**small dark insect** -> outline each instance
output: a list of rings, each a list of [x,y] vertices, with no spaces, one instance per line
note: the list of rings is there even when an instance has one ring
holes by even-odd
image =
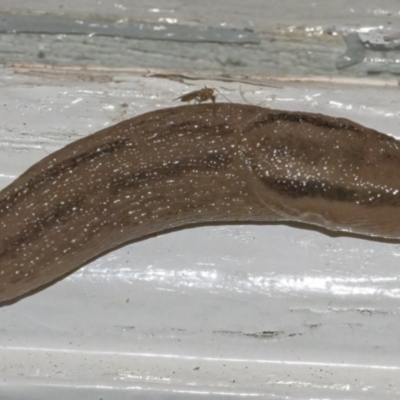
[[[189,102],[189,103],[193,100],[195,101],[194,102],[198,104],[204,102],[211,99],[214,104],[217,96],[214,94],[214,90],[213,88],[209,88],[205,85],[204,88],[190,92],[174,99],[175,100],[181,99],[179,100],[182,102]]]
[[[205,85],[202,89],[190,92],[183,95],[172,100],[176,100],[180,99],[182,103],[183,102],[187,102],[190,103],[193,99],[196,104],[199,104],[208,100],[212,100],[212,101],[215,105],[216,96],[215,92],[217,92],[222,96],[228,101],[231,102],[226,96],[221,93],[218,89],[214,88],[210,88],[206,86]]]

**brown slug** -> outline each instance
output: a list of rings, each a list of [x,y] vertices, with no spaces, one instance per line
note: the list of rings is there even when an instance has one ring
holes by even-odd
[[[175,107],[147,113],[102,130],[70,144],[34,165],[0,193],[0,303],[13,300],[70,273],[94,258],[122,244],[155,232],[196,223],[235,221],[297,221],[322,226],[335,231],[344,231],[387,238],[400,238],[400,142],[393,138],[345,119],[309,113],[273,110],[250,105],[217,103]]]

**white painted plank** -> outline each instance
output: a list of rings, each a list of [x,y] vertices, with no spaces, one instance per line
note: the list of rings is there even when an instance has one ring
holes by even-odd
[[[400,325],[399,244],[344,236],[333,236],[303,227],[267,225],[218,226],[184,229],[132,244],[103,256],[62,281],[13,305],[0,308],[1,398],[54,398],[89,398],[98,397],[118,399],[139,395],[143,398],[196,398],[204,395],[237,398],[244,396],[298,399],[310,398],[393,399],[400,396],[399,338]],[[237,83],[195,82],[195,86],[112,71],[74,73],[2,69],[0,73],[0,184],[3,188],[34,162],[67,143],[123,119],[156,109],[175,105],[170,99],[206,84],[217,87],[233,101],[242,101]],[[242,85],[243,94],[251,102],[275,108],[316,112],[345,117],[400,138],[399,128],[398,89],[390,87],[282,82],[280,88]]]

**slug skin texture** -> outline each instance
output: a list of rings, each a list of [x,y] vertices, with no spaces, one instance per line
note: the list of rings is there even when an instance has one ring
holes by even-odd
[[[67,145],[34,165],[0,193],[0,302],[10,302],[70,273],[89,261],[122,244],[156,232],[192,224],[231,221],[295,221],[321,226],[334,231],[345,231],[370,236],[400,239],[400,143],[393,138],[345,119],[310,113],[273,110],[256,106],[228,103],[183,106],[153,111],[122,122]]]

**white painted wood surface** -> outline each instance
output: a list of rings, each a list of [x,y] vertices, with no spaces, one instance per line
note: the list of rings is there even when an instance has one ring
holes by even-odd
[[[0,308],[0,399],[185,399],[261,397],[267,399],[395,399],[400,397],[400,244],[336,235],[299,226],[267,225],[225,225],[185,229],[128,245],[97,260],[62,281],[11,306]],[[172,43],[83,36],[68,37],[52,35],[0,35],[0,188],[4,187],[35,162],[65,144],[127,118],[158,108],[173,106],[172,98],[205,85],[214,86],[234,102],[244,102],[240,90],[249,102],[274,108],[319,112],[348,118],[400,138],[397,76],[400,66],[396,39],[384,40],[399,31],[398,1],[258,0],[237,3],[230,0],[183,1],[37,0],[1,0],[0,13],[62,15],[79,18],[104,18],[199,27],[225,27],[229,29],[252,29],[261,39],[260,45],[249,46]],[[354,67],[338,70],[334,62],[346,51],[345,35],[351,31],[363,32],[364,44],[370,41],[372,46]],[[163,73],[184,72],[196,78],[226,74],[233,82],[156,79],[140,69],[160,68]],[[237,76],[247,75],[259,85],[235,82]],[[292,79],[294,75],[310,76],[309,80],[301,83]],[[281,76],[281,81],[265,81],[265,76]],[[355,76],[365,77],[356,84]]]
[[[399,334],[400,324],[399,244],[338,235],[332,236],[302,226],[267,225],[225,225],[181,230],[129,245],[106,255],[49,288],[17,303],[0,309],[1,346],[0,351],[0,398],[71,399],[180,398],[184,399],[257,397],[284,399],[394,399],[400,396]],[[0,140],[0,183],[3,188],[34,162],[71,141],[126,118],[157,108],[172,106],[171,98],[205,84],[217,87],[233,101],[243,102],[237,83],[196,82],[196,86],[113,71],[99,73],[1,69],[0,74]],[[391,87],[280,82],[277,88],[241,85],[242,94],[251,102],[275,108],[326,113],[349,118],[399,138],[398,87]]]

